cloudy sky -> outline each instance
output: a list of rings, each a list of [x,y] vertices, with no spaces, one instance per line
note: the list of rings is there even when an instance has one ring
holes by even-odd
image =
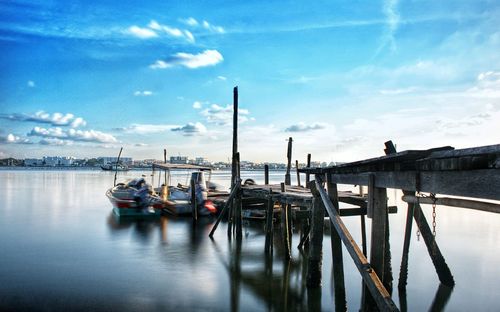
[[[287,137],[294,138],[294,159],[305,161],[307,153],[312,153],[313,160],[346,161],[382,155],[384,141],[392,139],[400,149],[423,149],[446,145],[460,148],[500,143],[500,4],[495,1],[397,1],[139,1],[10,1],[0,1],[0,157],[37,157],[52,155],[84,157],[115,155],[124,146],[124,155],[136,158],[162,158],[164,147],[169,155],[204,156],[211,160],[228,160],[231,147],[232,89],[238,85],[240,96],[240,151],[243,161],[285,161]]]

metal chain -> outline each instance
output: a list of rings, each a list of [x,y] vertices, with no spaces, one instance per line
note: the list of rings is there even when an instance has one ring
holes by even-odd
[[[435,194],[431,193],[430,196],[431,197],[433,201],[432,208],[432,215],[433,221],[432,219],[433,233],[432,231],[434,238],[436,235],[436,199]]]
[[[416,233],[417,237],[417,241],[420,241],[420,231],[418,225],[417,227],[417,231]],[[419,203],[420,191],[418,191],[417,194],[417,205],[421,205]]]

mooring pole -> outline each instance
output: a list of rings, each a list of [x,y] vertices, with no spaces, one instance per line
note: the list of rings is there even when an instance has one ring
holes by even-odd
[[[265,253],[268,254],[272,254],[273,250],[273,228],[274,206],[274,202],[272,196],[272,189],[269,189],[269,193],[267,205],[266,210],[266,232],[265,249]]]
[[[288,143],[287,154],[287,166],[285,178],[285,185],[291,185],[291,178],[290,174],[291,166],[292,148],[292,137],[289,137]]]
[[[341,239],[337,231],[336,231],[332,220],[330,218],[330,223],[332,258],[333,273],[334,279],[335,306],[337,311],[346,311],[347,307],[345,287],[343,263],[342,244]],[[328,195],[337,212],[340,213],[339,206],[337,185],[332,180],[331,174],[327,174],[326,177]]]
[[[306,167],[309,168],[311,167],[311,154],[308,154],[307,156],[307,160]],[[310,177],[310,175],[307,171],[306,173],[306,181],[305,183],[306,187],[309,187]]]
[[[264,184],[267,185],[269,184],[269,165],[267,164],[265,164],[264,169],[264,182],[265,180]]]
[[[238,87],[236,86],[233,90],[233,133],[232,156],[232,171],[231,188],[234,187],[235,181],[237,174],[237,167],[235,158],[238,151]]]
[[[313,195],[313,202],[311,220],[310,244],[306,284],[308,288],[315,288],[321,286],[322,272],[322,252],[323,232],[324,214],[325,208],[322,200],[316,186],[315,181],[311,181],[308,185]]]
[[[236,181],[241,181],[240,174],[240,155],[238,151],[236,154],[237,172],[237,176],[234,187],[239,189],[238,190],[235,197],[235,198],[233,202],[235,206],[235,210],[234,216],[235,214],[235,219],[236,235],[237,239],[241,239],[242,237],[242,196],[241,187],[237,186],[236,185]]]
[[[297,180],[297,184],[300,188],[301,185],[300,180],[299,165],[298,160],[296,160],[296,168]]]
[[[281,203],[281,226],[283,243],[285,248],[285,256],[286,260],[291,258],[290,247],[290,242],[289,235],[290,237],[289,228],[289,221],[287,205],[286,203]],[[281,183],[281,190],[282,196],[285,191],[285,183]]]

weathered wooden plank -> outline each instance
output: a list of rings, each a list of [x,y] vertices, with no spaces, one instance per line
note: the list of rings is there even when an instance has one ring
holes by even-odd
[[[375,187],[401,189],[417,192],[418,191],[441,194],[497,200],[500,200],[500,169],[482,169],[480,170],[452,171],[420,172],[413,171],[399,172],[374,172],[375,178]],[[333,174],[332,181],[338,184],[368,185],[369,172],[360,174]]]
[[[500,213],[500,204],[493,203],[474,200],[470,200],[458,198],[439,197],[434,199],[429,197],[419,197],[412,195],[403,195],[402,200],[408,203],[414,204],[418,203],[423,204],[432,204],[457,207],[496,213]]]
[[[378,308],[382,311],[399,311],[379,278],[368,262],[366,258],[350,234],[348,230],[342,221],[333,204],[330,200],[325,190],[321,186],[321,185],[317,178],[315,185],[331,220],[336,230],[358,269],[368,289],[374,298]]]

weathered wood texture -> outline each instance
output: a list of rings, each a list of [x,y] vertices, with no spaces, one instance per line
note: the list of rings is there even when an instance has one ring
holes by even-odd
[[[489,202],[456,198],[441,197],[437,197],[434,199],[430,197],[426,197],[410,195],[404,195],[402,198],[403,201],[413,204],[417,203],[422,204],[434,204],[442,206],[451,206],[456,207],[496,213],[500,213],[500,204]]]
[[[398,311],[398,310],[391,297],[383,285],[381,281],[352,237],[341,219],[328,195],[321,185],[321,178],[317,175],[316,178],[315,185],[321,199],[336,230],[358,269],[368,289],[372,295],[378,307],[382,311]]]
[[[297,159],[295,163],[296,167],[297,181],[297,186],[301,187],[299,186],[301,186],[300,177],[300,172],[298,171],[299,165],[298,161]]]
[[[264,182],[265,180],[264,184],[267,185],[269,184],[269,165],[266,164],[264,167]]]
[[[312,211],[311,221],[310,244],[308,262],[306,283],[307,287],[315,288],[321,286],[322,272],[322,247],[324,223],[324,214],[325,208],[317,190],[316,187],[315,181],[310,181],[309,187],[313,193],[316,193],[314,197]]]
[[[291,178],[290,174],[291,166],[292,148],[292,137],[290,137],[288,141],[287,154],[287,167],[285,177],[285,184],[287,185],[291,185]]]
[[[209,237],[213,237],[213,235],[215,232],[220,222],[224,216],[229,207],[232,205],[232,201],[239,191],[241,186],[241,181],[242,180],[238,179],[228,198],[213,227],[209,235]]]

